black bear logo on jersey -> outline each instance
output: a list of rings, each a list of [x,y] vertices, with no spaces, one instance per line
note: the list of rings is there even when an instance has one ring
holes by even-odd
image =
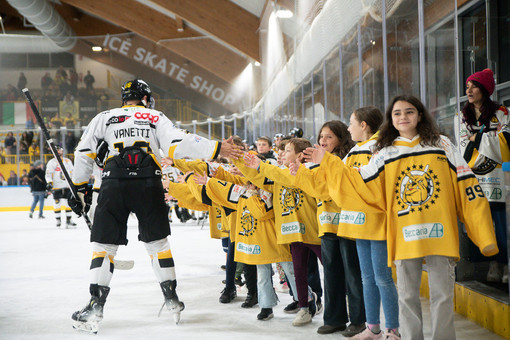
[[[124,122],[131,117],[127,115],[123,115],[119,116],[114,116],[107,120],[106,126],[108,126],[111,124],[123,123]]]
[[[255,231],[258,223],[253,216],[246,206],[243,209],[241,217],[241,225],[242,231],[239,232],[239,235],[244,236],[251,236]]]
[[[280,191],[280,198],[279,202],[282,207],[283,213],[282,211],[282,216],[287,216],[293,213],[302,205],[302,198],[301,194],[302,192],[300,189],[283,187]]]
[[[410,213],[419,212],[429,209],[431,205],[435,203],[439,195],[440,190],[439,185],[438,176],[434,174],[433,170],[429,169],[429,165],[414,165],[401,172],[401,176],[397,177],[396,189],[395,192],[398,205],[403,209],[398,212],[398,216],[406,215]]]

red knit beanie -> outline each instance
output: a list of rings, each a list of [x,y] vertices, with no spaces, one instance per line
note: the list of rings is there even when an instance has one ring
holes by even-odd
[[[470,81],[474,80],[481,84],[487,91],[491,96],[493,93],[495,88],[495,84],[494,77],[492,70],[488,69],[484,69],[483,71],[477,72],[468,77],[466,81],[466,84]]]

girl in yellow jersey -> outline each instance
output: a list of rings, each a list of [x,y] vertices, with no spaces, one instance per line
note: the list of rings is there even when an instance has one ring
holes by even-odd
[[[383,212],[366,213],[362,211],[350,211],[343,209],[339,219],[340,221],[338,231],[339,236],[356,238],[356,245],[361,269],[367,328],[361,333],[357,335],[352,339],[383,339],[383,333],[380,328],[380,311],[382,302],[386,326],[385,340],[401,339],[398,332],[399,325],[398,314],[398,297],[391,269],[387,264],[387,248],[385,223],[386,219]],[[350,117],[349,131],[353,140],[360,142],[349,152],[344,161],[347,166],[358,168],[367,164],[372,156],[372,152],[378,136],[377,132],[383,120],[383,116],[380,110],[375,107],[371,106],[355,110]]]
[[[317,199],[316,219],[319,227],[318,234],[321,241],[321,253],[324,269],[324,286],[325,296],[324,325],[318,328],[318,334],[328,334],[340,331],[343,336],[349,337],[363,331],[365,327],[365,315],[360,267],[357,254],[355,241],[337,235],[340,212],[339,206],[332,201],[328,194],[325,182],[319,183],[312,180],[312,176],[296,181],[296,177],[291,175],[287,168],[281,169],[268,164],[260,164],[260,173],[268,178],[279,182],[283,185],[296,188]],[[328,121],[319,130],[318,143],[327,150],[340,157],[345,157],[354,144],[351,139],[346,125],[339,121]],[[313,174],[315,165],[307,164],[307,173]],[[347,309],[346,294],[348,298],[349,314]],[[346,326],[350,319],[351,324],[347,328]],[[295,164],[301,164],[298,160]]]
[[[498,253],[488,202],[473,173],[456,148],[447,137],[441,136],[433,119],[419,99],[412,96],[396,96],[387,108],[386,120],[381,129],[374,154],[368,164],[358,170],[350,168],[323,150],[310,148],[305,151],[306,158],[316,163],[321,163],[320,172],[326,179],[330,195],[344,210],[357,209],[363,201],[365,212],[385,211],[388,248],[388,265],[395,261],[397,272],[401,331],[403,339],[424,339],[419,294],[423,261],[426,261],[429,283],[433,339],[456,339],[453,318],[453,300],[455,277],[455,262],[459,257],[457,215],[465,224],[468,235],[485,256]]]
[[[282,183],[269,181],[255,169],[259,165],[264,165],[268,163],[261,163],[257,157],[251,155],[245,156],[247,168],[240,160],[235,162],[244,175],[257,186],[272,192],[274,197],[275,223],[278,229],[276,235],[278,244],[291,244],[291,251],[294,268],[297,290],[297,295],[300,309],[292,324],[296,326],[300,326],[311,322],[315,312],[315,301],[309,309],[309,295],[307,275],[309,252],[313,251],[321,261],[320,246],[321,241],[318,236],[318,227],[316,219],[317,206],[314,198],[304,193],[301,189],[286,187]],[[292,138],[285,147],[285,152],[282,157],[285,166],[302,158],[302,151],[311,145],[309,141],[302,138]]]

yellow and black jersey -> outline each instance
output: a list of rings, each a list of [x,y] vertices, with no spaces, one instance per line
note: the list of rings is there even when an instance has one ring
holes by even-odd
[[[228,232],[223,229],[222,216],[222,211],[220,207],[213,203],[213,205],[209,207],[209,216],[210,234],[211,238],[220,239],[228,236]]]
[[[283,172],[291,176],[288,170],[283,170],[276,166],[266,163],[262,163],[259,171],[245,167],[244,165],[239,165],[239,168],[248,179],[257,186],[265,190],[273,193],[273,203],[275,211],[275,224],[279,229],[277,236],[279,244],[287,244],[295,242],[301,242],[311,244],[320,245],[321,242],[318,236],[317,213],[317,207],[316,200],[301,189],[296,187],[288,187],[283,185],[275,180],[279,179]],[[272,170],[276,171],[273,173],[269,172]],[[274,178],[268,177],[273,175]]]
[[[363,211],[363,207],[361,206],[357,209],[343,209],[339,215],[338,236],[358,239],[381,240],[386,240],[386,214],[382,211],[377,212],[373,211],[369,212]],[[366,141],[359,143],[351,149],[343,161],[349,167],[357,169],[368,164],[372,156],[372,151],[378,137],[378,132]]]
[[[459,258],[459,242],[457,216],[464,222],[468,235],[486,256],[495,255],[498,251],[488,202],[472,171],[448,138],[442,136],[440,147],[421,145],[419,135],[411,140],[399,136],[392,145],[373,155],[369,163],[358,170],[348,167],[337,157],[327,153],[318,169],[326,174],[329,193],[333,200],[344,209],[356,211],[363,205],[361,210],[367,213],[376,212],[386,212],[388,255],[389,266],[395,260],[409,259],[433,255],[438,255]]]
[[[260,173],[270,178],[277,178],[279,183],[287,187],[298,188],[308,195],[315,198],[316,206],[316,214],[318,229],[318,237],[322,237],[326,233],[337,234],[340,212],[340,208],[331,199],[328,193],[327,186],[325,180],[319,181],[316,174],[318,165],[311,163],[307,163],[300,166],[301,171],[299,177],[291,175],[287,168],[280,168],[263,163],[261,163],[260,169]]]
[[[172,196],[177,199],[179,207],[185,208],[187,209],[199,211],[207,211],[209,207],[205,204],[195,198],[185,183],[179,183],[169,182],[168,193]]]
[[[276,241],[276,233],[274,223],[274,213],[272,207],[272,199],[269,193],[258,194],[250,196],[246,189],[237,185],[212,178],[208,182],[206,186],[206,192],[214,201],[224,206],[232,209],[236,209],[235,233],[231,232],[231,237],[233,236],[236,243],[235,254],[235,261],[248,264],[266,264],[270,263],[291,261],[290,251],[288,245],[278,245]]]

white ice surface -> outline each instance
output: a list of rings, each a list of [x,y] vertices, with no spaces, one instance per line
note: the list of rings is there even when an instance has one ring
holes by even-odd
[[[120,247],[116,259],[135,260],[134,268],[127,271],[116,270],[111,283],[111,289],[97,339],[258,339],[264,338],[287,339],[341,339],[340,334],[320,335],[315,332],[322,323],[322,314],[317,315],[311,324],[295,328],[291,325],[294,315],[283,314],[283,308],[292,301],[290,295],[279,293],[280,304],[274,308],[275,317],[268,321],[257,321],[256,316],[260,310],[257,306],[251,309],[240,308],[247,292],[242,289],[233,303],[223,304],[218,302],[225,273],[219,267],[225,260],[220,241],[210,239],[207,223],[203,229],[195,224],[173,224],[170,242],[176,266],[179,298],[186,303],[179,326],[174,324],[171,313],[165,309],[159,319],[157,315],[163,301],[162,293],[153,273],[143,244],[137,240],[137,219],[130,219],[128,233],[129,245]],[[61,230],[56,227],[52,212],[45,211],[46,220],[29,219],[26,212],[0,212],[0,339],[91,339],[91,335],[76,332],[71,326],[71,314],[85,305],[89,300],[89,269],[91,254],[88,231],[82,219],[78,219],[78,228],[73,230]],[[501,338],[456,314],[457,339],[497,339]],[[424,320],[426,325],[430,324],[428,301],[423,299]],[[427,326],[425,337],[430,340],[430,326]]]

